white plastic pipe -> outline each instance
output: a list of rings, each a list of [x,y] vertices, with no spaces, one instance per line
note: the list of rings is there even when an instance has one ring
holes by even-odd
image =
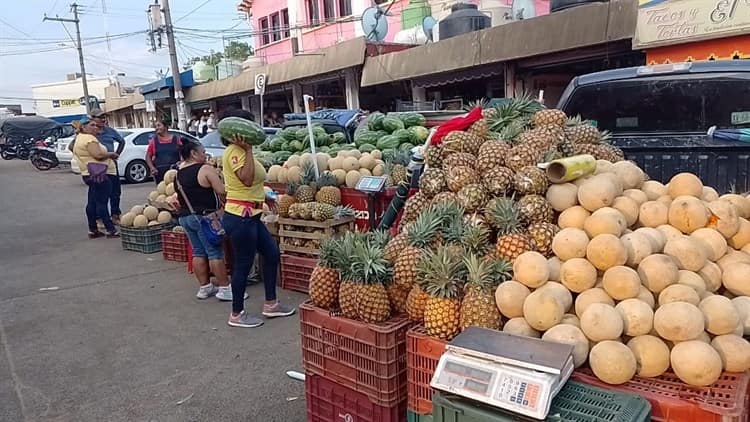
[[[308,133],[310,139],[310,143],[312,158],[316,179],[317,180],[320,176],[317,159],[315,142],[311,119],[310,103],[314,98],[309,95],[303,95],[304,104],[307,123]]]

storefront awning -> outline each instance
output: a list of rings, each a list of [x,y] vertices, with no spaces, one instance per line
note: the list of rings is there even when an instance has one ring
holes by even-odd
[[[566,10],[470,33],[400,52],[367,58],[363,70],[361,86],[372,86],[401,80],[414,79],[438,73],[451,72],[478,66],[592,46],[618,40],[631,39],[634,35],[638,0],[612,0],[607,3],[598,3],[580,6]]]
[[[412,80],[412,87],[424,88],[428,88],[446,85],[473,80],[501,76],[503,73],[503,66],[497,65],[484,66],[451,72],[432,75]]]
[[[172,76],[170,76],[165,78],[152,82],[141,87],[141,93],[145,95],[146,94],[162,90],[166,88],[174,88],[174,80]],[[183,88],[188,88],[194,85],[193,73],[191,69],[180,73],[180,79]]]

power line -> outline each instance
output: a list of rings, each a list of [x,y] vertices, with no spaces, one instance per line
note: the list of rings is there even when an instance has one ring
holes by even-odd
[[[205,1],[190,11],[174,21],[174,23],[176,23],[186,18],[213,0],[205,0]]]

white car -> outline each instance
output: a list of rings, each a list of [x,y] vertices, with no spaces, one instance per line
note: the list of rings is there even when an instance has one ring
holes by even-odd
[[[123,137],[126,144],[118,160],[118,173],[130,183],[141,183],[151,178],[150,172],[145,160],[147,148],[150,140],[155,134],[154,128],[132,128],[124,130],[117,129]],[[185,141],[191,141],[198,142],[198,139],[187,133],[177,130],[169,130],[170,134],[175,135],[181,138]],[[71,162],[71,168],[74,173],[80,173],[77,161],[74,156]]]
[[[61,137],[57,139],[56,146],[56,156],[58,160],[62,163],[68,163],[72,161],[73,155],[68,149],[68,145],[74,140],[76,135],[75,130],[70,124],[64,124]]]

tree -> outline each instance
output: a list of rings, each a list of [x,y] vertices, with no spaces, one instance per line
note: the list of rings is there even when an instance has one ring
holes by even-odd
[[[203,56],[190,58],[183,67],[186,69],[188,69],[197,62],[201,61],[211,66],[216,66],[224,58],[224,54],[221,52],[213,52],[212,50],[211,54]]]
[[[250,56],[254,54],[252,47],[248,43],[236,41],[230,41],[230,43],[225,47],[224,54],[225,57],[232,60],[236,62],[243,62]]]

